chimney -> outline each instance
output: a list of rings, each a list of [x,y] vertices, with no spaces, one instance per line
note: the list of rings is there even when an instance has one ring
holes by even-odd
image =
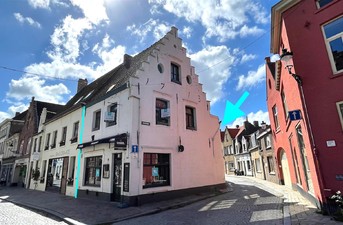
[[[253,121],[254,126],[257,127],[259,126],[259,122],[257,121]]]
[[[265,61],[266,63],[270,63],[270,57],[265,57]]]
[[[262,129],[266,129],[266,124],[263,120],[261,124]]]
[[[129,69],[131,64],[132,56],[128,55],[129,54],[124,54],[124,63],[123,63],[126,69]]]
[[[15,117],[19,115],[20,113],[21,112],[16,112],[15,115]]]
[[[86,86],[88,85],[88,81],[85,77],[85,79],[81,79],[81,77],[78,81],[78,83],[77,92],[78,92]]]
[[[236,125],[236,128],[239,128],[239,125]]]
[[[178,35],[178,29],[174,26],[172,26],[171,28],[171,32],[176,38]]]

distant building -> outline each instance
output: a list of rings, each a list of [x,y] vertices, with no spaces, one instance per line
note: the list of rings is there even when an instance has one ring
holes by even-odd
[[[343,143],[343,94],[342,90],[343,84],[343,40],[343,1],[335,0],[328,1],[316,0],[311,1],[289,0],[283,0],[272,7],[271,24],[271,53],[281,55],[281,60],[272,62],[266,57],[267,85],[267,100],[278,171],[282,183],[298,191],[305,197],[313,202],[320,208],[328,203],[328,198],[335,192],[343,188],[343,171],[342,166],[343,156],[341,152]]]
[[[228,128],[226,127],[224,131],[221,132],[222,136],[222,140],[224,156],[225,166],[225,173],[229,175],[235,174],[234,173],[236,168],[235,167],[235,156],[234,158],[235,150],[235,138],[239,130],[238,128]]]

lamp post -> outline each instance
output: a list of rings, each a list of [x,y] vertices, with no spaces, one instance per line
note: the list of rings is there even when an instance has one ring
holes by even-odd
[[[285,69],[286,67],[290,75],[292,75],[296,81],[301,87],[302,84],[302,80],[300,76],[294,73],[292,73],[292,69],[293,67],[292,63],[293,53],[288,51],[286,50],[288,49],[284,49],[283,48],[282,53],[280,57],[280,60],[285,63]]]

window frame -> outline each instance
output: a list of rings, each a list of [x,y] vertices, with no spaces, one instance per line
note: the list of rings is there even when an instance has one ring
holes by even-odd
[[[92,131],[100,130],[101,124],[101,109],[94,111],[93,116]]]
[[[160,98],[156,98],[155,101],[155,124],[158,125],[170,126],[170,101],[169,101],[165,99]],[[162,118],[162,109],[169,109],[169,117]],[[158,108],[158,101],[159,101],[167,106],[163,108],[161,107]],[[164,122],[165,121],[167,122]]]
[[[272,107],[273,116],[275,128],[277,130],[281,129],[280,128],[280,124],[278,118],[278,112],[276,104]]]
[[[326,48],[329,58],[329,59],[334,76],[335,75],[343,72],[343,68],[339,70],[337,70],[336,63],[331,49],[330,42],[339,39],[341,39],[343,43],[343,27],[341,32],[332,36],[328,38],[326,37],[326,33],[324,27],[336,21],[342,19],[343,21],[343,16],[339,16],[322,25],[322,31],[325,43]]]
[[[171,81],[173,82],[181,85],[181,69],[180,65],[173,62],[171,62],[170,72],[171,76]],[[177,73],[173,73],[176,71],[177,71]]]
[[[99,187],[101,186],[102,162],[102,156],[100,155],[96,156],[85,157],[85,165],[84,182],[84,186],[88,186]],[[90,160],[93,159],[94,159],[94,165],[90,165]],[[96,170],[98,169],[100,170],[98,174],[100,175],[97,178],[96,173],[97,175]],[[90,182],[89,178],[93,178],[93,182],[95,183],[88,183]],[[94,177],[90,176],[90,174],[94,174]],[[100,159],[100,165],[98,164],[99,162]],[[90,172],[91,171],[93,172]]]
[[[329,2],[325,3],[323,3],[325,4],[321,6],[319,2],[322,0],[316,0],[316,3],[317,9],[320,9],[324,7],[334,1],[335,0],[329,0]]]
[[[56,147],[57,137],[58,132],[56,129],[53,133],[53,137],[52,142],[50,148],[51,146],[51,150],[52,149]]]
[[[73,135],[71,139],[70,138],[71,143],[74,143],[78,141],[78,137],[79,125],[79,121],[75,122],[74,121],[73,128]]]
[[[343,131],[343,101],[339,101],[341,102],[336,102],[336,105],[338,113],[339,118],[341,123],[342,129]]]
[[[191,130],[195,130],[197,129],[196,116],[196,108],[195,108],[191,106],[186,105],[185,108],[185,115],[186,129]],[[188,114],[187,109],[191,110],[191,113],[189,113]],[[193,123],[191,124],[190,125],[190,120]]]
[[[113,112],[114,114],[114,121],[110,121],[106,122],[106,127],[108,127],[112,126],[117,125],[117,121],[118,107],[118,103],[114,103],[112,104],[107,107],[107,111],[109,112]],[[114,108],[113,110],[115,111],[112,111],[112,106]]]
[[[171,170],[171,154],[167,153],[156,153],[147,152],[143,153],[143,174],[142,178],[144,182],[143,183],[143,189],[158,187],[165,186],[170,186]],[[167,173],[163,175],[165,176],[157,176],[158,178],[157,183],[155,179],[156,178],[151,178],[154,176],[150,176],[153,183],[146,184],[147,180],[146,178],[147,174],[144,174],[147,172],[145,171],[150,172],[149,168],[151,167],[151,171],[153,167],[157,167],[158,168],[158,172],[161,173],[165,172]],[[166,157],[168,157],[168,161],[159,161],[158,156],[160,155]],[[153,158],[152,155],[156,155],[158,157]],[[161,177],[166,179],[160,179]],[[156,162],[152,161],[156,160]],[[149,162],[146,161],[149,160]]]
[[[273,156],[267,156],[267,158],[268,170],[269,174],[275,174],[275,164]]]
[[[67,126],[66,126],[62,128],[62,133],[61,137],[60,146],[64,146],[66,143],[67,130]]]
[[[44,150],[48,150],[50,146],[50,141],[51,133],[48,133],[46,136],[46,143],[44,149]]]

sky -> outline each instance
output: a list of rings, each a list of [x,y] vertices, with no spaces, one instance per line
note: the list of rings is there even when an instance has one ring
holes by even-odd
[[[76,93],[78,78],[87,78],[89,83],[122,63],[124,54],[134,55],[147,48],[166,34],[174,26],[178,28],[179,37],[181,38],[201,83],[204,91],[211,102],[211,113],[219,117],[220,121],[224,119],[226,100],[235,104],[246,91],[249,95],[240,107],[246,115],[226,124],[221,123],[221,127],[241,125],[247,116],[249,121],[266,121],[269,125],[269,120],[266,102],[265,71],[265,57],[277,57],[270,54],[270,18],[271,8],[278,0],[125,0],[2,0],[0,4],[0,76],[1,80],[0,85],[0,121],[14,116],[16,112],[21,112],[27,109],[33,95],[36,100],[64,104]]]

